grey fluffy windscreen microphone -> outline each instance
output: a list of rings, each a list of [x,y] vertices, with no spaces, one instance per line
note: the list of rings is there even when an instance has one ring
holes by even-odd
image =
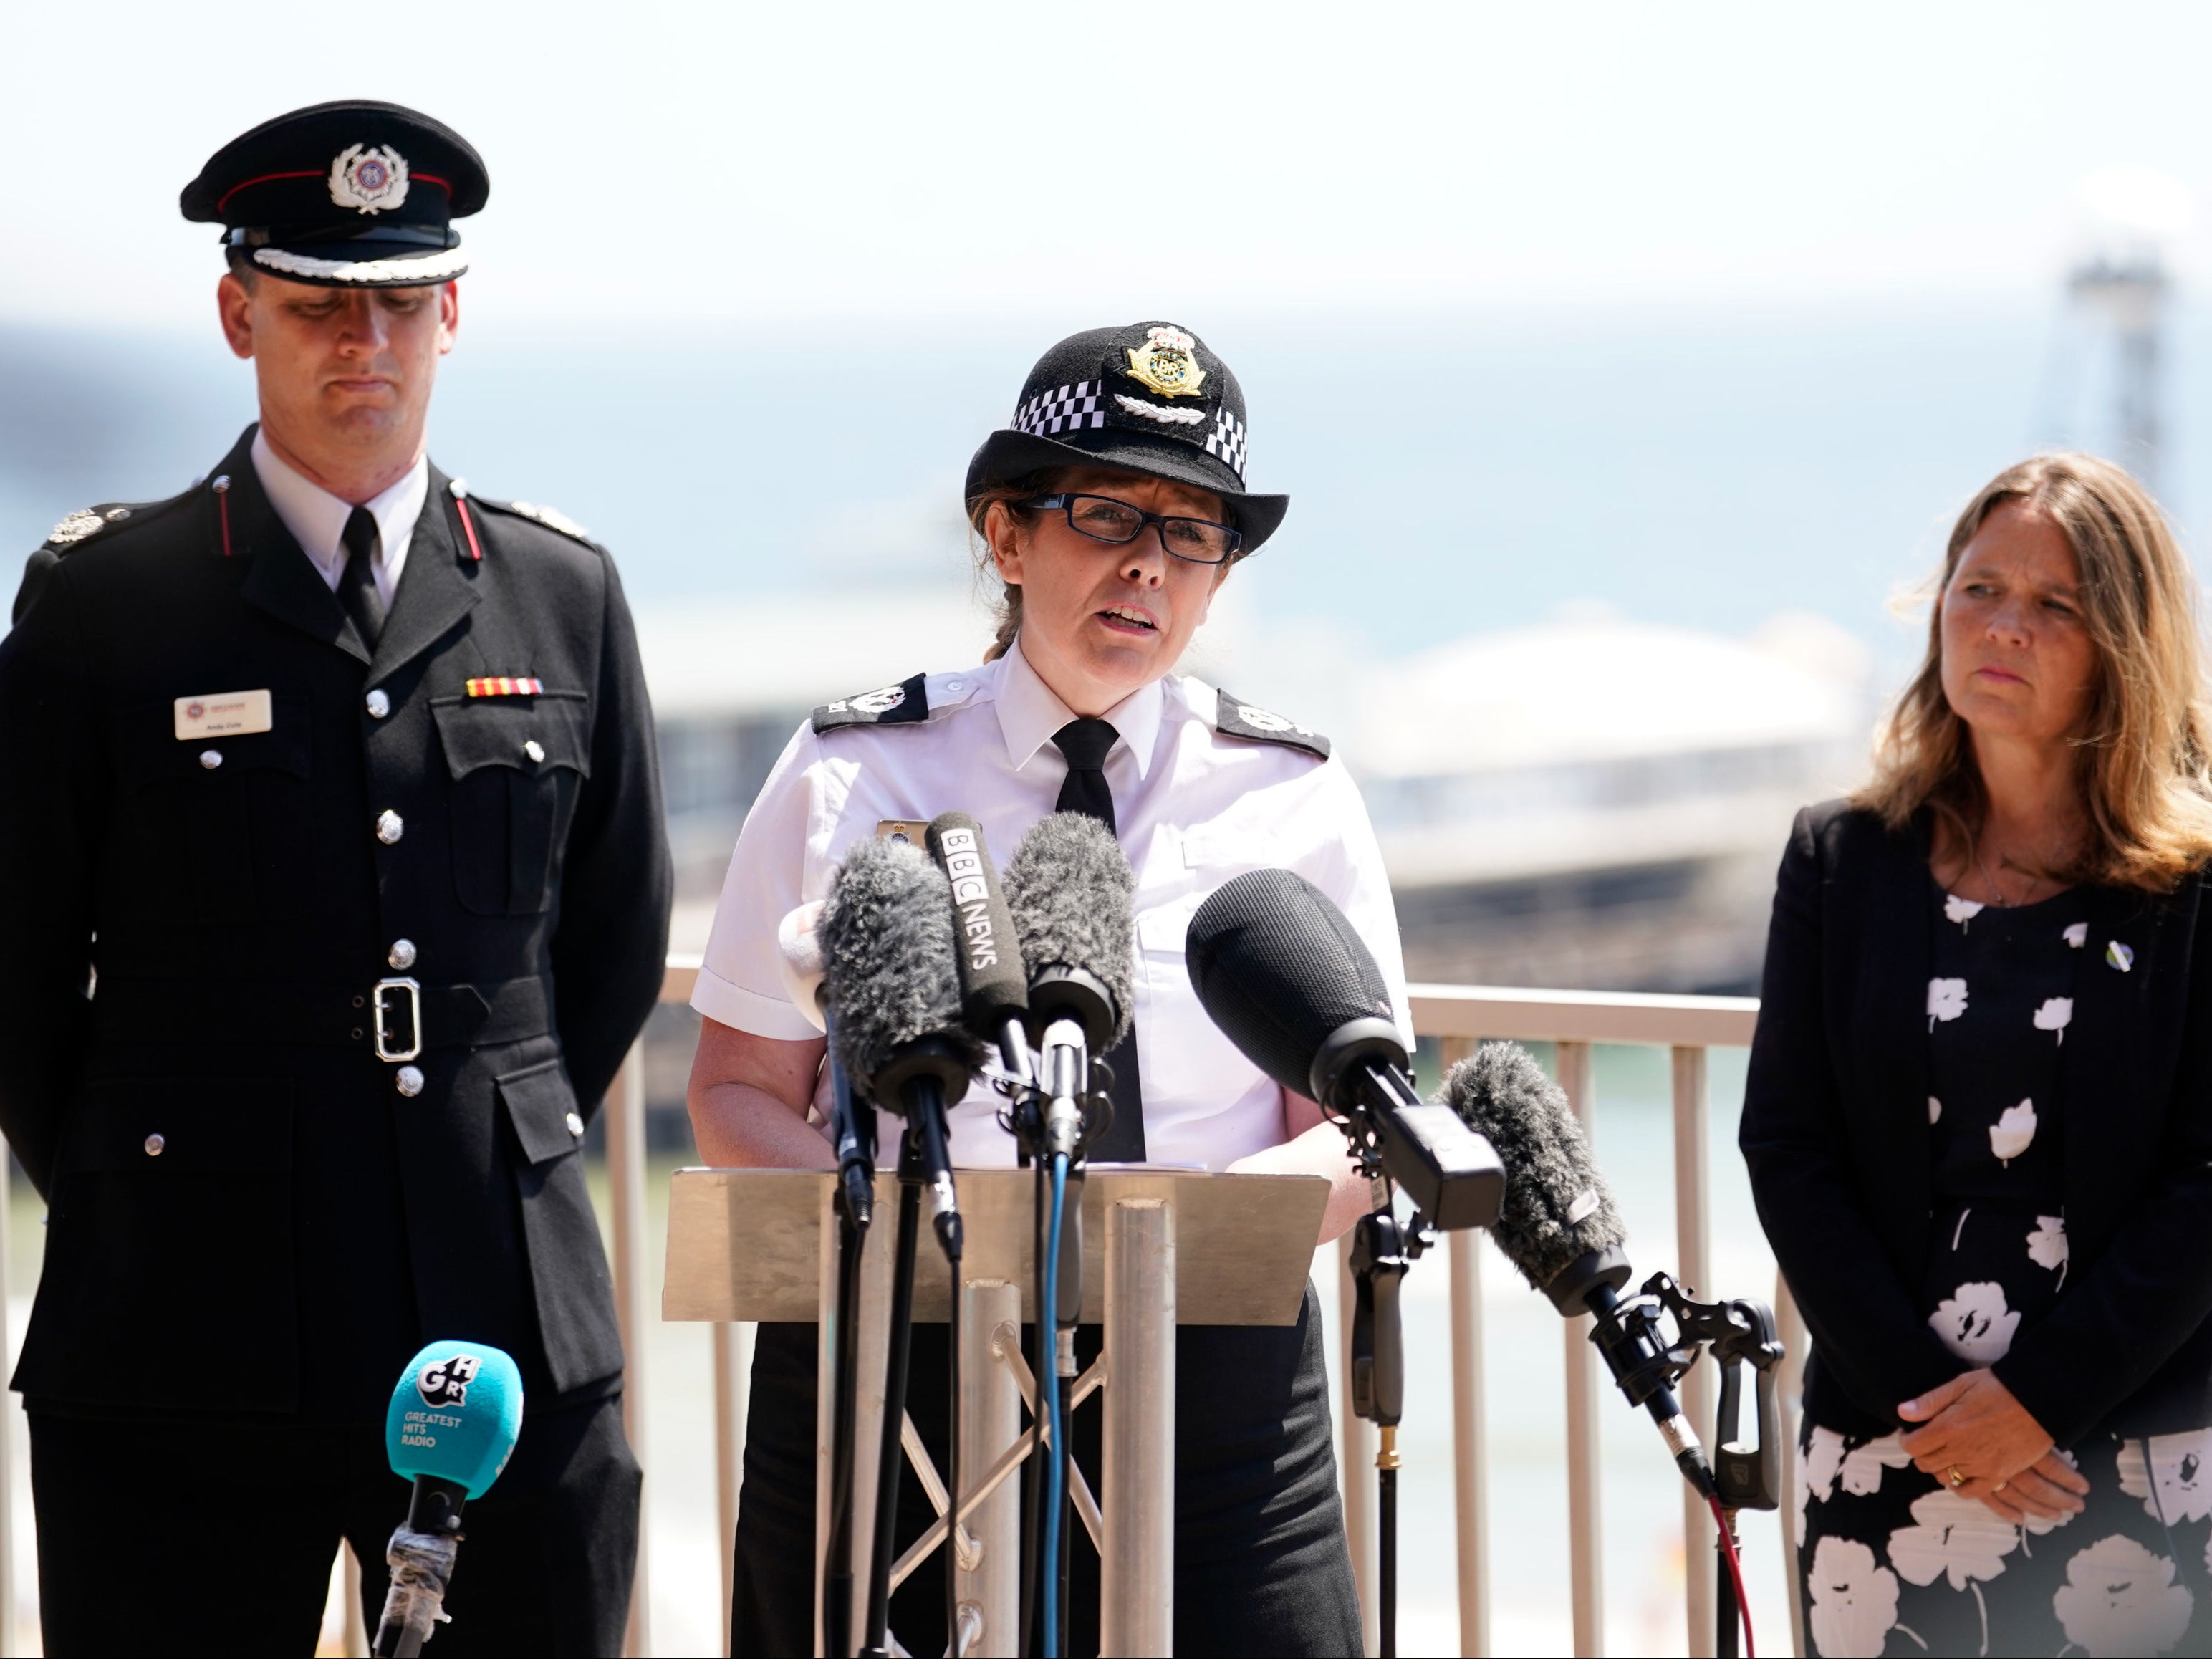
[[[1506,1198],[1492,1234],[1515,1267],[1566,1316],[1592,1315],[1591,1336],[1626,1398],[1647,1409],[1692,1487],[1708,1497],[1716,1492],[1711,1466],[1673,1391],[1668,1354],[1646,1325],[1620,1318],[1619,1293],[1632,1276],[1622,1218],[1565,1095],[1525,1050],[1511,1043],[1489,1043],[1448,1073],[1440,1099],[1493,1146],[1507,1170]]]
[[[1005,872],[1005,895],[1030,980],[1029,1008],[1033,1032],[1055,1018],[1071,1018],[1082,1026],[1091,1054],[1103,1054],[1130,1027],[1133,999],[1133,874],[1114,833],[1095,817],[1060,811],[1040,821],[1024,836]]]
[[[902,1086],[921,1075],[936,1078],[948,1103],[957,1100],[982,1060],[981,1046],[965,1026],[956,963],[954,923],[945,878],[921,850],[904,842],[877,837],[857,845],[837,872],[817,931],[823,958],[823,1000],[834,1012],[836,1054],[848,1076],[888,1110],[905,1111]]]
[[[1444,1083],[1443,1101],[1490,1142],[1510,1173],[1504,1203],[1491,1231],[1497,1245],[1533,1287],[1549,1295],[1565,1314],[1580,1314],[1587,1283],[1569,1271],[1587,1257],[1619,1252],[1627,1238],[1625,1224],[1564,1092],[1518,1045],[1490,1042],[1451,1071]],[[1626,1283],[1628,1269],[1623,1258],[1615,1287]]]

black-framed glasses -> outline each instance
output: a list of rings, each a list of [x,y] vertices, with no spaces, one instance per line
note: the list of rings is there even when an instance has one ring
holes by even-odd
[[[1063,510],[1072,529],[1095,540],[1122,545],[1137,540],[1148,526],[1157,526],[1163,548],[1169,555],[1195,564],[1218,565],[1229,560],[1241,546],[1241,532],[1231,526],[1194,518],[1151,514],[1114,498],[1088,494],[1056,494],[1033,499],[1024,505],[1036,510]]]

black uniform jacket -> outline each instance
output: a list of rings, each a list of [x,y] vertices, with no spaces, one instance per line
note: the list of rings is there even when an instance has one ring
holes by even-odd
[[[128,510],[76,545],[33,554],[0,666],[0,1127],[50,1204],[44,1272],[14,1386],[51,1409],[254,1413],[378,1422],[400,1368],[424,1340],[470,1337],[513,1354],[533,1406],[610,1390],[623,1367],[608,1273],[579,1152],[581,1131],[653,1006],[662,975],[671,884],[651,717],[632,626],[611,559],[599,546],[459,489],[437,469],[374,656],[265,499],[250,458],[251,428],[208,482],[169,501]],[[398,977],[405,939],[421,993],[421,1091],[374,1051],[377,981]],[[187,705],[265,690],[269,730],[179,739]],[[409,993],[385,992],[391,1050],[408,1044]]]
[[[1800,813],[1781,866],[1740,1136],[1759,1215],[1815,1342],[1805,1407],[1814,1420],[1845,1434],[1878,1435],[1897,1427],[1897,1405],[1970,1368],[1940,1343],[1916,1302],[1931,1227],[1927,1002],[1935,906],[1925,826],[1895,836],[1870,814],[1834,801]],[[2087,953],[2063,1048],[2064,1212],[2070,1257],[2063,1296],[2045,1318],[2022,1329],[1994,1371],[2062,1446],[2102,1425],[2129,1435],[2179,1431],[2212,1419],[2212,916],[2200,875],[2167,897],[2103,887],[2089,890]],[[2104,952],[2114,939],[2133,951],[2129,972],[2106,967]]]

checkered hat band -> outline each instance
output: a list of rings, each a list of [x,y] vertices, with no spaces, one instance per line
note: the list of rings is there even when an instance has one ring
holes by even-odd
[[[1103,393],[1103,382],[1085,381],[1060,386],[1056,391],[1041,393],[1021,404],[1012,422],[1013,429],[1028,434],[1054,434],[1067,430],[1104,427],[1106,418],[1098,407]]]
[[[1246,426],[1225,406],[1218,411],[1215,428],[1205,440],[1205,449],[1228,465],[1242,482],[1245,479],[1248,449],[1248,431]]]

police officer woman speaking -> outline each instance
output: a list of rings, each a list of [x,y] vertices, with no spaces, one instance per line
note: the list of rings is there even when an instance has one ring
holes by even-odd
[[[489,185],[476,151],[443,125],[395,106],[354,101],[293,112],[226,145],[183,192],[185,217],[226,227],[218,309],[231,349],[253,362],[262,416],[198,485],[167,501],[73,514],[32,557],[0,666],[0,1124],[50,1207],[43,1274],[15,1382],[28,1407],[46,1652],[309,1651],[340,1539],[361,1558],[372,1627],[407,1488],[386,1467],[381,1426],[394,1380],[424,1341],[457,1336],[499,1346],[520,1362],[529,1411],[511,1467],[477,1504],[434,1652],[616,1652],[632,1580],[640,1476],[619,1417],[623,1358],[579,1147],[592,1114],[658,994],[670,885],[650,715],[629,618],[609,556],[556,514],[474,495],[426,459],[423,428],[435,368],[458,327],[459,217],[482,206]]]
[[[1282,521],[1287,498],[1247,491],[1244,400],[1225,364],[1182,328],[1153,322],[1082,332],[1053,347],[1029,375],[1010,428],[992,433],[969,466],[966,505],[1005,592],[998,636],[981,667],[922,676],[819,709],[784,751],[739,836],[694,1000],[706,1018],[689,1096],[700,1149],[718,1165],[832,1168],[835,1158],[809,1108],[823,1098],[823,1042],[781,991],[776,927],[792,908],[823,896],[836,865],[883,821],[969,811],[1001,857],[1054,809],[1090,811],[1114,827],[1136,873],[1135,1054],[1117,1050],[1115,1127],[1093,1158],[1325,1176],[1334,1183],[1321,1237],[1335,1237],[1368,1206],[1340,1132],[1251,1066],[1207,1020],[1187,980],[1182,938],[1194,909],[1221,882],[1255,866],[1287,866],[1324,889],[1360,930],[1406,1008],[1393,903],[1363,803],[1323,738],[1173,670],[1224,580]],[[1320,1322],[1310,1286],[1297,1325],[1280,1328],[1185,1328],[1178,1340],[1176,1649],[1178,1653],[1356,1654],[1362,1638],[1334,1470]],[[738,1535],[733,1644],[740,1655],[810,1651],[814,1547],[815,1340],[811,1327],[761,1328]],[[998,1097],[977,1089],[952,1112],[953,1161],[967,1168],[1012,1165],[1016,1146],[997,1122]],[[941,1551],[894,1598],[893,1626],[910,1652],[945,1649]],[[927,1439],[944,1435],[944,1327],[916,1327],[910,1405]],[[1097,1559],[1079,1547],[1069,1652],[1097,1650]],[[931,1514],[908,1481],[901,1547]]]

